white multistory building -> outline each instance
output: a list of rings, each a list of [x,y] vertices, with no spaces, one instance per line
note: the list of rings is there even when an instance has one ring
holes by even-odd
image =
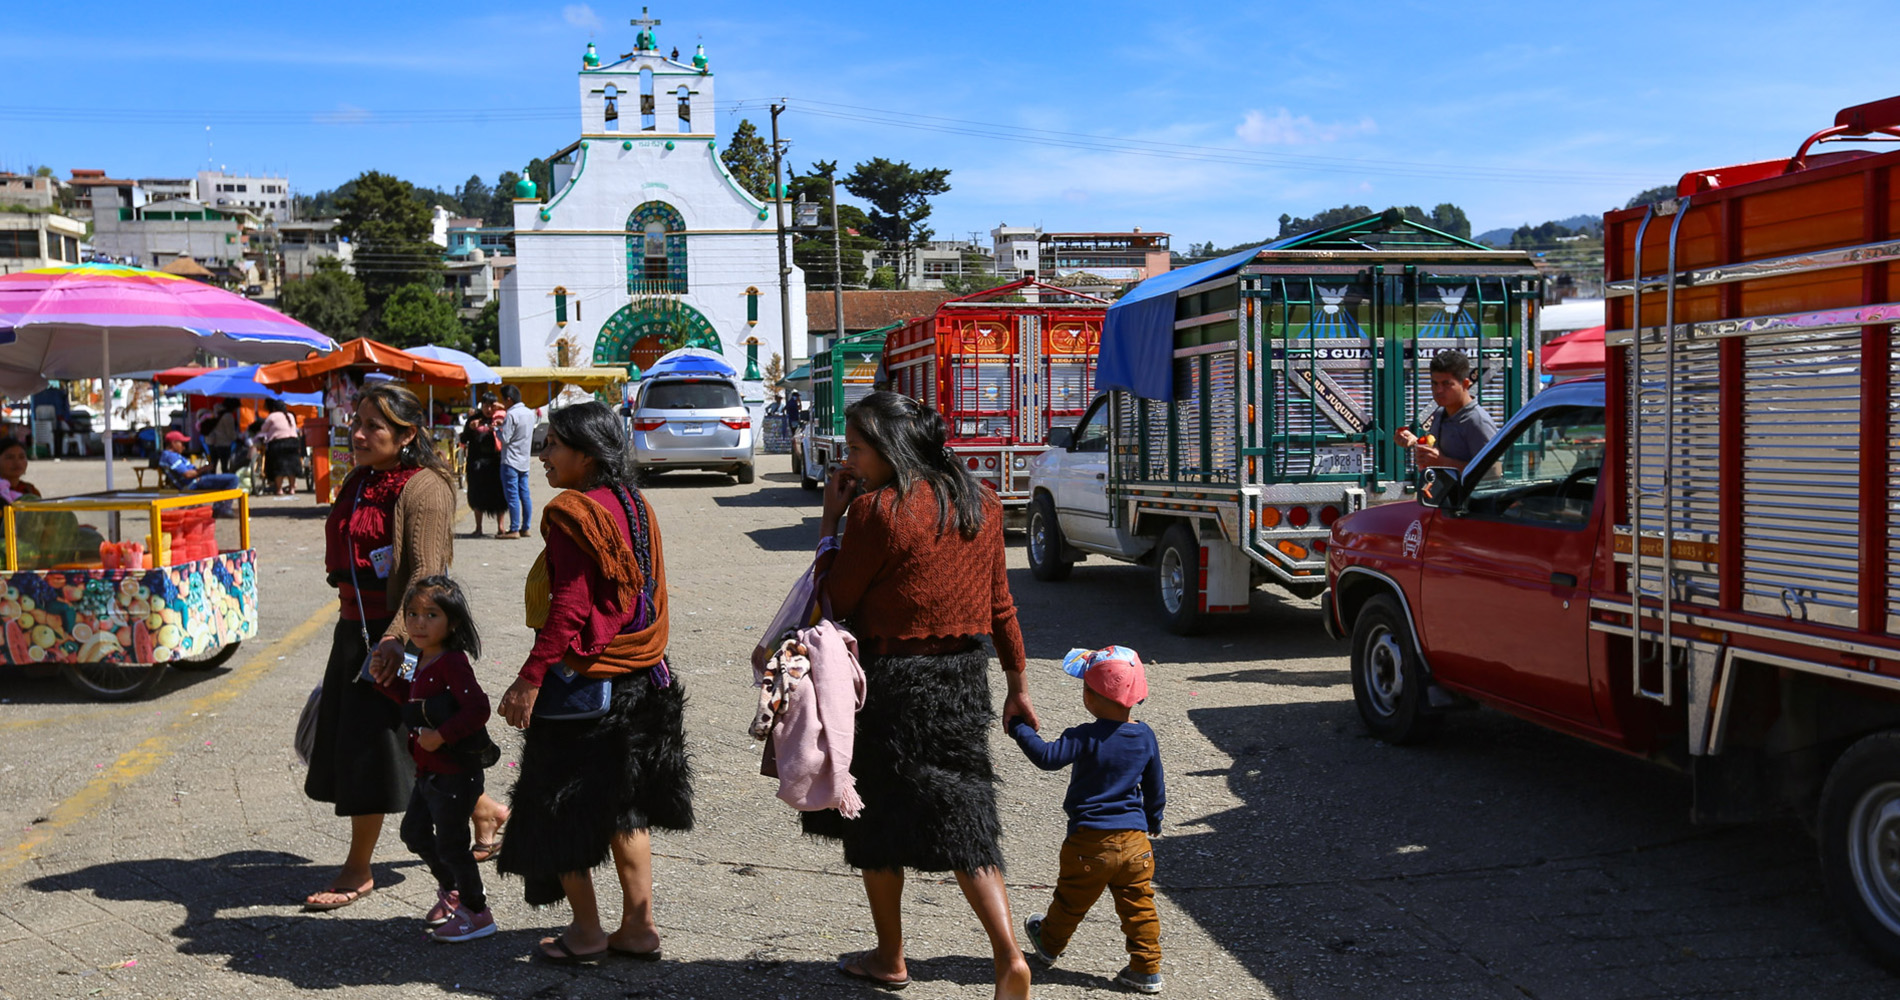
[[[670,346],[701,346],[721,352],[742,373],[748,366],[748,341],[756,339],[761,359],[780,351],[781,325],[776,228],[771,205],[741,188],[719,158],[712,76],[702,47],[689,61],[665,54],[654,37],[656,22],[642,18],[633,52],[605,64],[589,42],[578,76],[582,128],[579,140],[552,157],[552,191],[539,191],[524,176],[514,205],[516,266],[500,283],[500,356],[504,365],[568,364],[645,368]],[[808,354],[803,273],[794,267],[790,277],[792,352],[795,358]]]
[[[284,176],[245,176],[227,175],[220,171],[200,171],[197,175],[197,199],[206,205],[224,209],[246,208],[259,217],[287,221],[294,217],[288,178]]]

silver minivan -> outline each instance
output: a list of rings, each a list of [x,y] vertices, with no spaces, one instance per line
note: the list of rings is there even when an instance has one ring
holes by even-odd
[[[754,482],[754,451],[756,437],[750,410],[742,403],[738,382],[714,375],[659,375],[641,381],[630,415],[635,471],[642,476],[671,469],[715,470],[733,475],[741,485]]]

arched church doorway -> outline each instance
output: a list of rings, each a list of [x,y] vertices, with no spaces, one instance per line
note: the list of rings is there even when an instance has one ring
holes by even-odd
[[[592,363],[597,366],[625,367],[630,362],[644,370],[668,351],[683,347],[698,347],[724,354],[722,342],[710,322],[697,309],[677,300],[662,299],[645,301],[624,307],[615,313],[603,326],[595,342]]]

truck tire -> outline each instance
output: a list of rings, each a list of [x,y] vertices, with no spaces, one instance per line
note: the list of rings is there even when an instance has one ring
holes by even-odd
[[[1039,581],[1054,582],[1068,579],[1075,562],[1066,557],[1066,543],[1052,502],[1048,495],[1039,493],[1031,504],[1026,529],[1026,547],[1033,576]]]
[[[1874,957],[1891,971],[1900,971],[1900,731],[1888,731],[1866,736],[1850,747],[1832,767],[1819,800],[1819,843],[1823,882],[1831,903]]]
[[[1406,619],[1395,597],[1384,593],[1367,600],[1352,628],[1351,678],[1356,706],[1370,734],[1387,743],[1397,745],[1423,742],[1436,734],[1443,722],[1442,716],[1429,709],[1426,673],[1414,647]]]
[[[1200,547],[1191,527],[1184,523],[1175,523],[1164,533],[1156,558],[1156,589],[1158,605],[1167,629],[1174,634],[1188,636],[1199,634],[1205,626],[1206,618],[1201,609]]]

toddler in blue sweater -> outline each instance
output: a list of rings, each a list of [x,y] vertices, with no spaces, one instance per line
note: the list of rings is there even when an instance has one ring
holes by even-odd
[[[1131,720],[1131,710],[1148,696],[1145,673],[1137,653],[1123,646],[1098,650],[1072,650],[1065,659],[1064,671],[1083,680],[1083,702],[1096,721],[1067,729],[1056,742],[1045,741],[1020,716],[1007,719],[1007,729],[1033,763],[1046,771],[1074,765],[1063,807],[1069,816],[1068,835],[1061,848],[1059,879],[1048,914],[1032,916],[1024,926],[1035,957],[1053,966],[1085,914],[1107,888],[1121,921],[1130,962],[1115,978],[1141,993],[1161,993],[1159,923],[1152,891],[1154,864],[1150,835],[1158,835],[1166,799],[1157,739],[1149,725]]]

